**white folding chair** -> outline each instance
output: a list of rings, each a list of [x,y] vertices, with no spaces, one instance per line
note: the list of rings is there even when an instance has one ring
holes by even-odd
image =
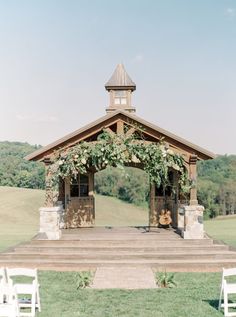
[[[1,291],[2,297],[1,296],[2,301],[0,303],[0,317],[19,317],[19,309],[18,302],[17,298],[16,291],[15,287],[13,287],[7,284],[3,284],[3,282],[0,286],[1,287]]]
[[[227,317],[232,317],[236,316],[236,311],[232,312],[229,312],[229,308],[236,308],[236,301],[232,303],[229,303],[228,299],[228,295],[231,294],[236,294],[236,282],[233,283],[228,281],[227,278],[234,276],[235,276],[236,279],[236,268],[231,268],[227,269],[223,268],[222,279],[220,295],[219,304],[219,310],[222,308],[224,308],[224,316]],[[222,304],[222,300],[223,298],[223,302]]]
[[[7,284],[5,270],[2,266],[0,269],[0,303],[3,303],[4,302],[4,298],[5,294],[3,293],[5,285]]]
[[[6,272],[8,283],[11,285],[15,285],[19,303],[20,312],[20,316],[27,316],[34,317],[36,308],[37,308],[40,313],[41,309],[39,291],[39,285],[38,280],[37,269],[17,268],[6,268]],[[27,282],[26,283],[22,282],[14,281],[14,277],[25,277],[32,278],[32,282],[31,283]],[[30,295],[30,299],[21,299],[19,295]],[[30,309],[30,312],[26,311],[26,309]]]
[[[4,283],[8,282],[6,280],[6,276],[5,269],[2,267],[0,267],[0,283],[4,282]]]

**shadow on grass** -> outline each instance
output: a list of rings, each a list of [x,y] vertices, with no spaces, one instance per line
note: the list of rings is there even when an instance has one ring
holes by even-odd
[[[219,315],[221,313],[223,317],[224,313],[224,309],[222,307],[219,311],[218,308],[219,304],[219,300],[205,300],[203,301],[207,303],[211,306],[217,311],[218,311]],[[231,308],[231,312],[234,313],[236,313],[236,312],[235,308]],[[229,303],[234,303],[233,301],[229,300]]]
[[[218,310],[219,300],[220,299],[213,299],[209,300],[203,300],[203,302],[205,302],[209,304],[211,306],[217,310]]]

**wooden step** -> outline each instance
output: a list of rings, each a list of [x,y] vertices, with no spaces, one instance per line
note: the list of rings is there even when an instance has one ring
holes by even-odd
[[[185,271],[216,271],[229,266],[236,267],[236,251],[229,251],[229,246],[219,243],[214,243],[213,239],[189,240],[184,240],[172,230],[161,230],[157,229],[147,233],[144,229],[128,228],[113,228],[112,230],[99,228],[94,231],[90,229],[80,230],[70,230],[63,234],[62,239],[58,240],[35,240],[15,246],[0,254],[0,266],[20,267],[37,267],[41,269],[64,270],[78,270],[91,269],[95,270],[98,267],[109,267],[132,266],[149,267],[156,270]]]
[[[26,245],[34,246],[37,245],[43,246],[64,247],[80,246],[89,247],[95,247],[100,246],[105,247],[110,246],[114,247],[119,246],[119,247],[126,246],[142,246],[146,247],[153,246],[173,246],[171,247],[180,246],[188,246],[186,245],[195,246],[199,245],[203,246],[208,245],[213,245],[213,239],[191,240],[182,240],[184,239],[170,241],[168,239],[161,241],[154,239],[150,240],[95,240],[73,240],[69,241],[61,240],[32,240],[32,242]]]
[[[77,254],[93,252],[94,253],[106,253],[135,252],[139,253],[144,252],[163,253],[167,254],[172,253],[185,252],[187,253],[192,252],[199,253],[197,252],[204,253],[213,253],[217,252],[221,253],[230,249],[227,245],[215,245],[213,246],[197,246],[175,247],[164,247],[166,246],[158,247],[145,247],[147,248],[141,247],[117,247],[119,246],[113,247],[83,247],[79,246],[75,247],[53,247],[43,246],[37,247],[27,246],[21,246],[14,248],[14,252],[19,253],[26,253],[30,254],[31,253],[52,254],[56,253],[57,254]]]
[[[69,261],[73,262],[80,261],[101,261],[106,262],[113,261],[113,262],[122,260],[125,261],[150,261],[177,260],[183,260],[183,261],[191,259],[204,260],[219,260],[223,259],[236,260],[236,252],[212,253],[213,254],[205,253],[194,253],[190,252],[174,253],[166,254],[168,253],[146,253],[148,252],[140,253],[116,253],[92,253],[70,254],[63,255],[59,254],[37,254],[33,253],[29,254],[7,253],[1,254],[0,261],[11,260],[21,260],[22,262],[30,260],[43,261],[55,261],[53,262]]]
[[[33,261],[27,261],[23,262],[17,259],[14,263],[11,261],[6,261],[4,262],[0,261],[0,265],[3,265],[9,267],[36,267],[39,269],[46,269],[68,271],[94,270],[98,267],[110,267],[123,266],[150,267],[154,270],[159,271],[164,271],[164,270],[176,272],[178,271],[182,272],[195,271],[203,271],[207,272],[214,271],[221,271],[223,267],[236,267],[236,260],[231,260],[230,259],[217,261],[213,260],[202,261],[196,260],[181,261],[183,260],[163,261],[157,261],[147,262],[143,261],[135,262],[131,261],[127,262],[122,261],[116,262],[112,261],[104,263],[103,261],[76,262],[66,261],[58,263],[53,262]]]

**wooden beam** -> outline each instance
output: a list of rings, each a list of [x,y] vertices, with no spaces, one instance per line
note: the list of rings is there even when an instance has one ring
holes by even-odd
[[[108,127],[107,126],[104,130],[109,133],[109,134],[113,136],[115,133]]]
[[[131,127],[126,133],[127,138],[128,137],[132,135],[132,133],[133,135],[136,130],[134,127]]]
[[[120,121],[117,121],[117,134],[121,134],[120,135],[124,134],[124,122],[122,120],[118,120]]]

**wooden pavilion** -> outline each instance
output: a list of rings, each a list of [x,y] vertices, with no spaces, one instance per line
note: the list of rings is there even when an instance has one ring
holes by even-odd
[[[49,174],[49,168],[56,150],[61,149],[67,150],[74,147],[82,141],[91,142],[95,142],[102,131],[106,131],[111,134],[123,135],[130,136],[142,130],[142,135],[146,142],[159,143],[163,139],[166,146],[172,151],[181,155],[184,159],[187,171],[192,184],[188,197],[181,196],[178,183],[178,173],[171,169],[169,173],[170,182],[176,191],[166,190],[164,191],[153,184],[150,185],[150,199],[149,226],[157,226],[161,209],[166,208],[171,211],[172,221],[173,228],[177,228],[181,231],[184,238],[203,238],[204,233],[203,226],[203,206],[198,206],[196,180],[197,182],[197,173],[196,164],[198,160],[205,160],[214,158],[214,154],[175,135],[159,127],[144,120],[136,115],[136,110],[132,103],[131,98],[136,86],[127,73],[122,64],[119,64],[105,87],[109,94],[110,98],[109,106],[106,109],[106,115],[93,122],[36,151],[26,157],[29,160],[39,161],[44,162],[46,169],[46,185]],[[61,229],[65,228],[93,227],[95,224],[95,218],[94,175],[96,170],[92,168],[87,174],[79,174],[76,179],[68,177],[64,179],[60,179],[59,186],[59,194],[56,201],[53,198],[51,186],[46,186],[46,198],[45,207],[40,208],[40,231],[47,239],[60,239]],[[143,168],[138,164],[133,164],[134,167]]]

